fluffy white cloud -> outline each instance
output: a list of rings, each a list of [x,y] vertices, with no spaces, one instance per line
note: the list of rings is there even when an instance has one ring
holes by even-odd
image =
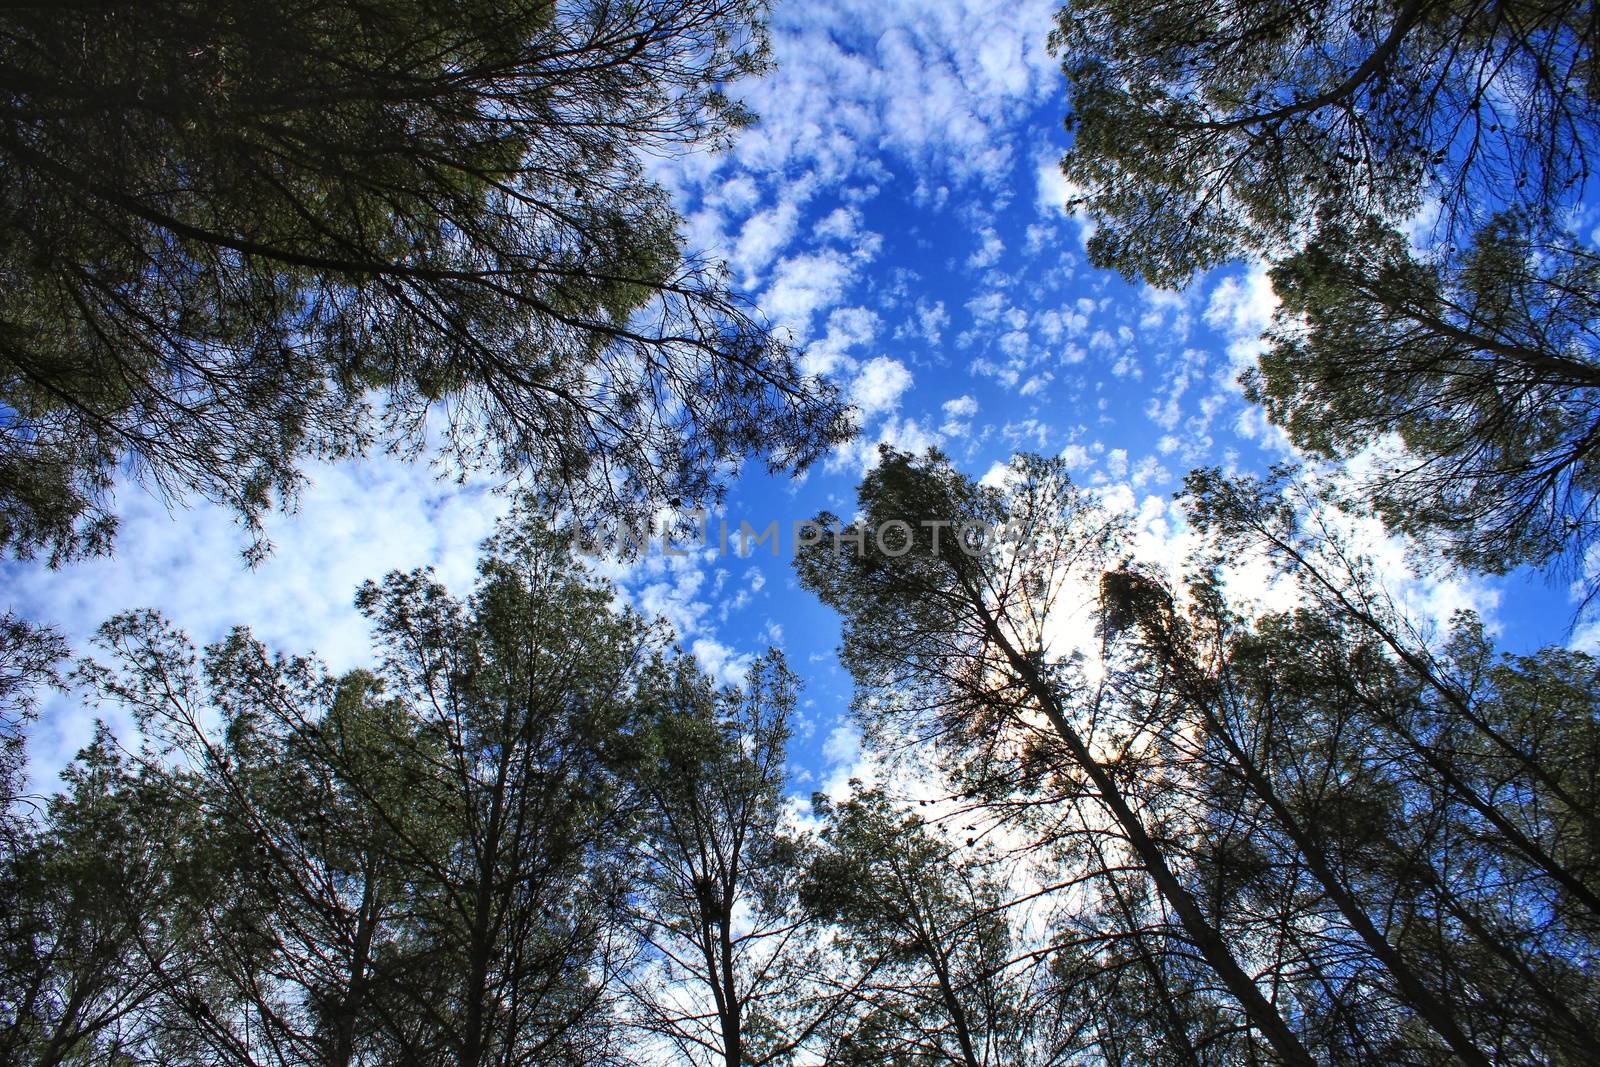
[[[1040,214],[1050,219],[1070,220],[1076,224],[1080,245],[1086,247],[1098,227],[1084,212],[1068,210],[1068,201],[1082,192],[1065,177],[1057,159],[1052,156],[1041,156],[1035,160],[1035,184],[1036,206]]]
[[[979,247],[967,258],[967,265],[972,268],[979,269],[991,266],[998,262],[1004,250],[1004,243],[992,227],[985,226],[978,231]]]
[[[858,268],[846,255],[832,250],[790,256],[780,261],[775,269],[772,283],[761,298],[761,306],[777,325],[788,330],[798,341],[809,338],[813,317],[838,304]]]
[[[701,665],[719,685],[741,685],[745,680],[754,657],[748,653],[738,653],[720,642],[710,638],[701,638],[692,642],[691,651]]]
[[[1252,366],[1263,348],[1260,336],[1270,323],[1279,303],[1263,264],[1257,264],[1244,273],[1225,276],[1213,289],[1204,314],[1206,323],[1222,333],[1229,342],[1228,354],[1236,372]]]
[[[913,378],[909,370],[897,360],[880,355],[865,363],[851,384],[850,401],[860,412],[864,419],[899,407],[900,397],[912,386]]]
[[[854,360],[848,353],[852,350],[871,343],[877,335],[880,321],[876,313],[864,307],[836,308],[829,314],[825,336],[805,349],[802,359],[802,369],[809,374],[833,374],[839,367],[854,366]]]
[[[971,418],[978,410],[978,403],[971,395],[962,395],[942,403],[942,409],[947,416],[954,418]]]
[[[891,416],[884,420],[874,433],[863,433],[837,448],[825,464],[830,472],[845,472],[856,477],[864,476],[878,464],[880,445],[915,454],[921,454],[944,443],[944,434],[929,429],[916,419]]]
[[[293,514],[267,517],[274,553],[253,570],[240,557],[247,540],[228,510],[201,502],[172,507],[137,486],[123,486],[116,495],[122,518],[115,554],[53,570],[30,564],[6,564],[7,605],[29,617],[59,626],[81,654],[94,630],[113,613],[139,608],[157,608],[200,644],[218,640],[235,625],[249,625],[263,641],[286,651],[318,653],[336,672],[371,664],[369,627],[353,606],[354,593],[363,580],[381,579],[386,572],[429,566],[456,592],[466,592],[474,578],[478,545],[508,504],[479,478],[460,484],[436,478],[425,462],[410,464],[385,456],[361,462],[312,465],[310,485]],[[92,712],[71,700],[53,703],[29,738],[35,780],[44,783],[90,737]]]
[[[742,274],[744,287],[751,287],[781,251],[788,246],[797,230],[801,204],[796,200],[789,197],[771,209],[752,214],[746,219],[730,258],[730,265]]]

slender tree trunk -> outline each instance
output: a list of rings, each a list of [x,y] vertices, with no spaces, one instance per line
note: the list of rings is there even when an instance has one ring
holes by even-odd
[[[722,1024],[726,1067],[743,1067],[744,1057],[742,1034],[742,1006],[739,998],[734,969],[732,934],[731,893],[726,893],[726,902],[719,908],[718,927],[721,973],[719,977],[723,992]]]
[[[1183,1021],[1178,1015],[1176,1001],[1160,963],[1151,952],[1143,931],[1139,928],[1125,894],[1113,876],[1110,880],[1111,893],[1125,924],[1132,935],[1132,941],[1141,964],[1155,990],[1167,1039],[1173,1050],[1181,1054],[1185,1063],[1192,1067],[1198,1067],[1200,1061]],[[1091,840],[1102,868],[1108,866],[1099,840]]]
[[[974,1047],[970,1027],[965,1010],[950,981],[946,962],[930,944],[935,972],[941,995],[954,1027],[965,1067],[983,1067]]]
[[[379,908],[377,881],[371,871],[371,856],[367,857],[362,903],[359,908],[351,962],[350,981],[337,1018],[332,1063],[334,1067],[349,1067],[354,1055],[354,1036],[357,1020],[362,1010],[368,981],[368,966],[372,942],[375,933]]]
[[[479,1067],[485,1051],[486,1006],[489,963],[493,948],[493,906],[504,812],[505,790],[505,756],[504,756],[493,796],[476,874],[477,884],[470,930],[465,993],[465,1017],[459,1051],[459,1067]]]
[[[1397,983],[1402,999],[1442,1038],[1462,1061],[1475,1067],[1491,1067],[1488,1060],[1399,953],[1380,932],[1348,886],[1337,876],[1318,842],[1306,830],[1213,709],[1211,687],[1184,675],[1196,672],[1196,668],[1180,659],[1175,649],[1168,647],[1161,649],[1177,673],[1190,705],[1202,715],[1210,732],[1220,740],[1247,787],[1270,810],[1309,871],[1348,924]]]
[[[1093,755],[1065,715],[1051,686],[1041,677],[1032,663],[1015,649],[978,594],[969,588],[966,596],[982,618],[985,629],[1051,723],[1117,823],[1159,891],[1175,911],[1189,939],[1242,1008],[1247,1019],[1286,1063],[1301,1067],[1312,1067],[1316,1063],[1295,1033],[1238,962],[1217,929],[1207,919],[1201,907],[1169,867],[1158,845],[1152,840],[1138,815],[1131,809],[1117,784]]]

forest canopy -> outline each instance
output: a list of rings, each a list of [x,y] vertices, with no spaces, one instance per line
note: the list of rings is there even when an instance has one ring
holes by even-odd
[[[1503,656],[1470,613],[1432,642],[1411,629],[1360,556],[1313,522],[1292,484],[1196,472],[1184,502],[1202,538],[1181,583],[1131,553],[1128,523],[1071,483],[1059,461],[1020,456],[1000,484],[976,485],[941,456],[888,453],[862,486],[856,527],[893,530],[845,551],[819,540],[798,559],[799,578],[844,617],[844,658],[859,687],[855,713],[882,761],[878,779],[799,805],[787,756],[799,683],[776,649],[751,662],[740,683],[722,686],[574,560],[570,539],[522,507],[485,544],[475,588],[458,597],[425,570],[391,573],[356,594],[374,632],[373,667],[334,676],[314,657],[273,651],[242,627],[201,650],[153,611],[114,616],[72,674],[100,713],[136,721],[143,742],[129,747],[103,726],[44,809],[5,824],[0,1047],[9,1063],[225,1064],[904,1064],[1580,1062],[1600,1032],[1593,976],[1600,905],[1595,822],[1600,664],[1567,649]],[[1229,590],[1225,562],[1262,559],[1298,591],[1293,609],[1263,612]],[[961,540],[948,529],[1027,529],[1029,538]]]
[[[766,63],[763,5],[749,0],[664,0],[641,5],[584,0],[441,4],[359,0],[307,3],[13,4],[0,19],[0,202],[6,216],[0,258],[0,552],[62,561],[111,546],[116,480],[129,477],[179,498],[192,493],[232,507],[266,548],[262,514],[293,503],[309,459],[357,456],[379,446],[413,455],[433,446],[452,472],[485,467],[581,514],[640,515],[670,499],[711,500],[732,462],[760,453],[776,468],[804,468],[845,432],[834,386],[801,373],[787,347],[728,285],[720,266],[687,250],[669,194],[645,173],[647,156],[719,145],[752,117],[723,95],[728,84]]]
[[[1247,377],[1247,391],[1306,453],[1330,460],[1372,459],[1360,497],[1398,531],[1432,540],[1453,558],[1477,569],[1502,572],[1523,563],[1580,573],[1598,528],[1596,472],[1600,259],[1583,232],[1600,129],[1600,69],[1591,3],[1409,2],[1223,3],[1074,1],[1061,10],[1052,41],[1069,83],[1071,147],[1061,164],[1079,207],[1099,224],[1088,246],[1094,262],[1156,285],[1183,285],[1198,272],[1243,256],[1264,259],[1281,304],[1259,366]]]
[[[719,263],[695,254],[657,159],[725,147],[755,117],[728,94],[770,63],[762,0],[337,0],[132,4],[75,0],[0,14],[0,555],[59,568],[113,549],[120,484],[228,505],[266,553],[265,516],[293,502],[313,462],[390,450],[523,484],[460,582],[410,560],[354,589],[360,650],[298,647],[236,619],[197,638],[160,610],[101,608],[80,648],[20,610],[0,614],[0,1064],[51,1067],[1182,1067],[1590,1063],[1600,1045],[1600,660],[1573,647],[1541,647],[1467,608],[1419,617],[1402,568],[1498,575],[1526,566],[1595,594],[1600,284],[1590,177],[1600,93],[1593,4],[1543,2],[1070,0],[1050,39],[1070,90],[1065,173],[1094,264],[1173,288],[1241,260],[1270,278],[1278,309],[1242,391],[1320,471],[1220,458],[1190,471],[1171,499],[1119,494],[1130,456],[1015,453],[977,478],[897,409],[913,373],[887,356],[864,361],[848,394],[918,445],[834,452],[854,427],[839,384],[808,372],[889,331],[871,308],[836,308],[814,352],[790,348]],[[601,519],[640,529],[708,503],[756,455],[775,473],[822,465],[861,482],[792,532],[785,615],[740,635],[743,656],[709,639],[745,598],[709,540],[653,558],[598,559],[585,547]],[[26,735],[46,715],[94,725],[52,792],[35,793]],[[896,264],[864,284],[929,343],[949,316]],[[782,628],[816,625],[809,596],[839,624],[837,655],[785,656]],[[979,403],[963,392],[940,437],[1021,441],[1035,431],[967,424]],[[825,779],[795,752],[827,720],[831,752]],[[836,242],[860,222],[853,199],[815,226]],[[1016,306],[953,340],[964,350],[982,329],[1031,325]],[[751,245],[804,217],[776,202]],[[1193,368],[1164,359],[1174,411]],[[767,582],[741,529],[748,590]]]

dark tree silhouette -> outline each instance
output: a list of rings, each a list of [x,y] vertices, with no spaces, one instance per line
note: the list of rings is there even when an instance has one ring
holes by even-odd
[[[435,440],[451,464],[531,477],[551,502],[580,510],[642,514],[651,502],[713,496],[721,465],[759,451],[775,466],[804,466],[845,431],[832,387],[801,375],[785,346],[729,292],[718,266],[686,255],[668,194],[645,174],[647,155],[721,142],[750,117],[722,94],[727,82],[764,67],[763,6],[756,0],[537,0],[439,5],[402,0],[195,4],[137,3],[13,4],[0,19],[0,198],[6,222],[0,248],[0,547],[17,556],[47,551],[53,561],[108,548],[114,528],[110,489],[124,471],[174,495],[191,491],[229,504],[256,533],[265,510],[293,500],[306,458],[357,454],[378,443],[410,453]]]

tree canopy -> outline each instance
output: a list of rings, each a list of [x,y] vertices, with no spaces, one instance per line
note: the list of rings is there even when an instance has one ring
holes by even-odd
[[[0,1053],[7,1062],[322,1065],[656,1064],[1061,1067],[1072,1063],[1581,1063],[1600,1035],[1600,839],[1597,663],[1568,649],[1502,656],[1469,612],[1432,639],[1405,621],[1363,558],[1316,519],[1322,503],[1285,480],[1194,472],[1183,499],[1197,544],[1181,579],[1133,552],[1126,521],[1072,483],[1061,461],[1019,456],[1002,478],[973,483],[942,457],[887,453],[862,485],[857,522],[803,544],[798,576],[844,616],[843,658],[878,778],[799,803],[786,767],[798,682],[774,649],[723,688],[578,563],[573,541],[520,506],[485,544],[475,588],[459,597],[426,571],[390,574],[357,593],[375,633],[371,666],[334,676],[314,658],[274,652],[241,628],[202,650],[151,611],[115,616],[72,676],[85,694],[140,724],[138,744],[103,727],[64,775],[65,790],[0,839]],[[1255,559],[1295,590],[1291,607],[1267,610],[1234,589],[1233,569]],[[61,649],[37,633],[17,645],[49,666]]]
[[[728,83],[766,64],[763,5],[756,0],[585,1],[427,4],[392,0],[206,4],[140,2],[13,5],[1,19],[0,201],[6,214],[0,265],[0,546],[13,556],[45,552],[55,561],[108,548],[114,529],[113,482],[128,474],[172,494],[192,492],[226,503],[255,531],[268,508],[293,501],[307,458],[356,455],[377,444],[412,453],[432,441],[453,465],[531,478],[552,503],[592,513],[712,496],[723,465],[760,452],[775,466],[804,466],[844,433],[840,406],[829,384],[803,376],[781,340],[727,288],[719,266],[687,254],[669,195],[647,175],[646,156],[723,142],[751,117],[723,94]]]
[[[1462,563],[1498,571],[1523,563],[1579,569],[1597,528],[1592,449],[1597,438],[1596,251],[1580,230],[1600,128],[1600,89],[1591,4],[1413,3],[1146,3],[1076,0],[1061,10],[1052,40],[1069,81],[1072,145],[1062,163],[1075,203],[1100,223],[1089,244],[1094,262],[1159,285],[1184,284],[1198,272],[1244,256],[1266,258],[1281,305],[1248,391],[1298,446],[1320,457],[1346,461],[1393,432],[1400,447],[1380,452],[1365,483],[1367,501],[1397,530],[1425,535]]]
[[[1359,555],[1300,519],[1307,511],[1278,485],[1197,473],[1186,500],[1202,544],[1181,584],[1127,554],[1120,521],[1071,484],[1059,461],[1019,458],[1003,485],[975,485],[940,458],[888,453],[861,487],[859,519],[836,543],[812,545],[798,561],[803,581],[844,614],[844,658],[858,682],[857,714],[887,741],[933,749],[982,831],[1033,862],[1038,895],[1057,900],[1046,944],[1055,995],[1079,1002],[1072,1049],[1113,1062],[1559,1062],[1581,1057],[1596,1033],[1595,992],[1584,979],[1600,915],[1592,857],[1595,673],[1591,658],[1556,648],[1522,658],[1496,657],[1476,619],[1463,615],[1442,643],[1425,642],[1389,603]],[[1275,563],[1300,590],[1300,608],[1268,613],[1234,601],[1221,564],[1255,555]]]

